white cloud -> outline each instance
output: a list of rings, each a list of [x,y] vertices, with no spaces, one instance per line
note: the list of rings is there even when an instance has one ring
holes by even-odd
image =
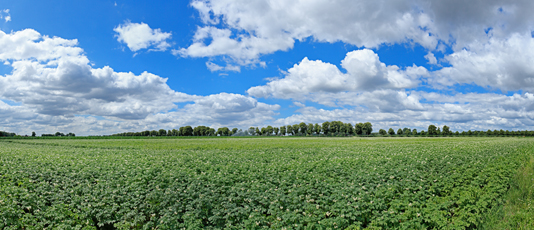
[[[133,23],[129,21],[124,22],[126,23],[117,26],[113,29],[117,33],[116,36],[118,41],[126,44],[130,50],[134,52],[138,51],[142,49],[148,49],[156,51],[164,51],[171,46],[167,41],[173,35],[169,32],[162,32],[161,29],[151,29],[147,24],[143,23]]]
[[[449,86],[466,83],[471,84],[498,89],[505,91],[526,90],[530,92],[534,92],[534,65],[531,64],[534,59],[534,39],[529,32],[526,34],[513,34],[507,39],[500,39],[492,38],[486,42],[474,42],[469,44],[466,49],[454,53],[444,58],[453,66],[441,69],[435,73],[435,78],[432,79],[433,84]]]
[[[1,10],[0,13],[0,19],[4,19],[6,21],[4,22],[8,22],[11,21],[10,10],[8,9],[3,9],[5,10]]]
[[[199,124],[215,126],[221,125],[234,126],[256,124],[271,120],[279,106],[262,103],[253,98],[241,95],[224,93],[205,96],[190,95],[174,91],[166,83],[167,79],[145,72],[138,75],[128,72],[115,72],[111,67],[93,68],[81,48],[77,47],[77,41],[44,36],[33,30],[28,29],[8,34],[0,31],[0,60],[14,69],[11,73],[0,77],[0,128],[14,132],[27,132],[36,131],[47,133],[58,131],[65,132],[74,132],[81,135],[96,134],[107,134],[126,131],[138,131],[142,129],[176,128],[182,125],[190,125]],[[179,108],[175,103],[192,103]],[[11,105],[4,101],[12,101]]]
[[[348,109],[344,108],[329,110],[319,109],[312,107],[303,107],[296,111],[297,113],[285,118],[278,119],[274,122],[277,126],[303,122],[308,123],[320,123],[324,121],[338,120],[354,124],[360,122],[372,122],[375,131],[381,128],[387,129],[391,127],[395,129],[407,127],[416,128],[420,131],[425,130],[430,124],[447,125],[454,130],[485,130],[489,129],[530,130],[534,129],[534,95],[529,93],[521,95],[517,94],[510,96],[495,94],[478,94],[474,93],[449,96],[435,93],[417,92],[411,92],[415,100],[422,100],[433,101],[438,103],[418,103],[419,110],[400,106],[389,111],[372,109],[365,106]],[[367,104],[393,104],[398,100],[379,96]],[[403,99],[397,102],[402,103]],[[370,99],[371,97],[361,99]]]
[[[433,64],[433,65],[437,64],[437,60],[433,53],[432,52],[428,52],[428,54],[424,56],[425,58],[426,59],[427,59],[429,64]]]
[[[387,66],[379,60],[379,56],[372,51],[367,49],[353,51],[346,54],[346,58],[342,60],[341,65],[348,73],[343,73],[335,65],[318,60],[313,62],[306,58],[299,63],[290,68],[284,78],[272,80],[263,86],[258,86],[250,88],[247,93],[256,97],[272,97],[286,99],[300,99],[314,97],[320,94],[334,94],[344,92],[359,92],[372,91],[378,89],[400,89],[416,87],[420,82],[419,77],[428,75],[428,71],[422,67],[408,67],[403,71],[396,65]]]
[[[216,64],[212,62],[206,62],[206,65],[208,69],[212,72],[223,71],[227,71],[240,72],[241,69],[240,66],[237,66],[228,64],[225,66],[221,66]]]
[[[194,0],[191,4],[199,13],[203,25],[199,26],[190,46],[174,51],[174,54],[186,57],[208,57],[223,56],[230,57],[230,62],[240,65],[253,65],[259,62],[262,55],[292,49],[295,41],[312,37],[315,41],[332,43],[339,41],[359,47],[376,48],[397,43],[408,43],[419,44],[429,51],[442,50],[444,45],[450,46],[454,51],[460,51],[471,43],[488,41],[488,36],[497,39],[506,39],[511,33],[525,33],[534,30],[534,16],[531,12],[534,2],[529,0],[509,1],[503,0],[481,1],[467,1],[457,0],[447,1],[415,0],[393,2],[384,0],[371,1],[357,0],[329,1],[328,0],[306,1],[262,0],[253,2],[242,0]],[[432,65],[435,61],[429,55],[429,61]]]

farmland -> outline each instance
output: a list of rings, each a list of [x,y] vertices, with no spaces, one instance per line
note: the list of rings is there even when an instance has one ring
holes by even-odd
[[[480,225],[486,212],[501,203],[517,170],[531,160],[534,144],[529,138],[277,138],[80,139],[0,139],[0,229],[180,229],[257,229],[261,228],[314,229],[458,229],[475,228]]]

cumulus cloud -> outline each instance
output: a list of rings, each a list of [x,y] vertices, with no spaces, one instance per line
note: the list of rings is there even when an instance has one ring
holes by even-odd
[[[444,68],[436,72],[432,82],[439,85],[450,86],[457,84],[475,84],[481,86],[507,91],[526,90],[530,92],[534,91],[534,65],[531,64],[534,59],[534,39],[529,32],[525,34],[513,34],[507,39],[500,39],[492,38],[486,42],[471,42],[467,48],[444,57],[451,67]]]
[[[367,49],[350,51],[342,61],[341,66],[347,71],[344,73],[335,65],[318,60],[314,61],[305,58],[299,63],[290,68],[284,78],[272,80],[263,86],[258,86],[250,88],[247,93],[256,97],[272,97],[286,99],[301,99],[313,97],[323,94],[334,94],[344,92],[360,92],[371,91],[379,89],[400,89],[416,87],[420,82],[419,78],[428,74],[428,71],[423,67],[412,66],[403,70],[394,65],[388,66],[380,61],[378,55],[372,51]]]
[[[148,24],[142,23],[133,23],[127,20],[126,22],[114,28],[114,30],[117,34],[115,35],[118,41],[126,44],[131,51],[136,52],[143,49],[149,49],[153,51],[164,51],[171,46],[167,40],[171,38],[172,34],[169,32],[162,32],[161,29],[154,29],[150,28]]]
[[[0,32],[0,60],[14,68],[11,73],[0,77],[0,127],[9,130],[25,132],[29,130],[47,132],[60,129],[85,134],[108,134],[121,131],[137,131],[141,128],[176,128],[182,125],[202,124],[207,125],[223,125],[254,124],[261,123],[272,118],[279,106],[262,103],[251,97],[234,94],[220,94],[204,96],[190,95],[172,90],[166,83],[167,79],[145,72],[138,75],[130,72],[116,72],[111,67],[93,68],[81,48],[77,46],[77,41],[45,36],[31,29],[9,33]],[[180,109],[176,103],[191,103]],[[14,102],[9,104],[5,101]]]
[[[449,46],[455,51],[460,51],[474,42],[485,42],[491,37],[497,39],[506,39],[509,34],[534,31],[534,16],[530,11],[534,6],[534,2],[528,0],[512,1],[501,0],[483,1],[463,1],[459,0],[435,2],[430,0],[390,1],[383,0],[373,1],[354,0],[338,1],[302,1],[264,0],[251,2],[242,0],[238,1],[222,0],[193,0],[191,5],[198,13],[203,24],[199,26],[192,40],[192,44],[187,47],[172,51],[176,55],[187,57],[209,57],[222,56],[229,57],[230,62],[239,65],[253,65],[259,62],[262,55],[292,49],[295,41],[310,38],[319,42],[341,42],[354,45],[358,47],[377,48],[381,46],[402,43],[419,44],[429,51],[435,50],[439,46]],[[431,64],[436,64],[430,53],[427,58]]]
[[[374,129],[402,128],[407,127],[425,130],[431,123],[439,126],[446,125],[460,131],[469,129],[473,130],[502,129],[517,130],[534,129],[534,114],[532,108],[534,104],[534,95],[529,93],[522,94],[515,94],[511,96],[490,93],[484,94],[469,93],[449,96],[437,93],[411,92],[414,98],[410,99],[432,101],[437,103],[417,103],[417,109],[412,109],[404,106],[392,107],[390,111],[365,107],[347,108],[340,108],[331,110],[319,109],[312,107],[304,107],[297,110],[295,114],[285,118],[281,118],[275,121],[275,125],[285,125],[303,122],[310,123],[320,123],[324,121],[339,120],[352,123],[365,122],[372,122]],[[401,104],[403,100],[383,98],[378,97],[368,104],[378,103],[385,104],[397,101]]]

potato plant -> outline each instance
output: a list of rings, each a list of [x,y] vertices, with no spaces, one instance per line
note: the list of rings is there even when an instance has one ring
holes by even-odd
[[[458,138],[412,139],[304,138],[230,139],[183,139],[29,140],[0,140],[0,229],[260,229],[264,228],[291,229],[473,229],[482,223],[481,217],[491,208],[501,203],[515,173],[531,155],[534,146],[529,138]]]

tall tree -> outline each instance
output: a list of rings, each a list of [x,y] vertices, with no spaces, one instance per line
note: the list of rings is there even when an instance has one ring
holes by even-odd
[[[450,128],[448,126],[444,125],[443,128],[443,132],[442,130],[443,134],[444,135],[450,135],[451,133]]]
[[[322,123],[322,128],[323,134],[327,135],[329,133],[330,127],[330,122],[326,121]]]
[[[268,136],[272,135],[274,130],[273,131],[273,127],[269,125],[269,126],[266,127],[266,133]]]
[[[279,131],[280,131],[278,127],[274,127],[273,130],[274,128],[274,133],[277,137],[279,133]]]
[[[383,136],[386,135],[387,135],[387,133],[384,129],[380,129],[379,132],[379,134]]]
[[[391,135],[395,135],[395,131],[391,128],[388,130],[388,134]]]
[[[366,130],[366,134],[371,134],[373,130],[372,128],[372,124],[369,122],[365,122],[363,125],[364,129]]]
[[[284,136],[286,135],[286,126],[281,126],[280,129],[280,133],[283,137]]]
[[[429,125],[428,130],[428,135],[436,135],[437,133],[437,129],[435,125]]]
[[[314,125],[311,123],[309,123],[307,129],[307,133],[308,135],[312,135],[314,132]]]
[[[292,128],[293,134],[294,135],[295,135],[299,133],[299,127],[300,129],[299,124],[295,124],[292,126],[293,130]]]
[[[305,135],[307,132],[307,128],[308,128],[306,124],[307,123],[301,122],[299,125],[299,133],[303,135]]]
[[[397,131],[397,135],[402,135],[403,133],[402,129],[399,128]]]
[[[320,134],[322,129],[320,125],[317,123],[314,125],[314,130],[317,135],[319,135]]]
[[[286,128],[287,135],[288,134],[294,135],[293,132],[294,134],[293,130],[293,126],[291,125],[287,125]]]

